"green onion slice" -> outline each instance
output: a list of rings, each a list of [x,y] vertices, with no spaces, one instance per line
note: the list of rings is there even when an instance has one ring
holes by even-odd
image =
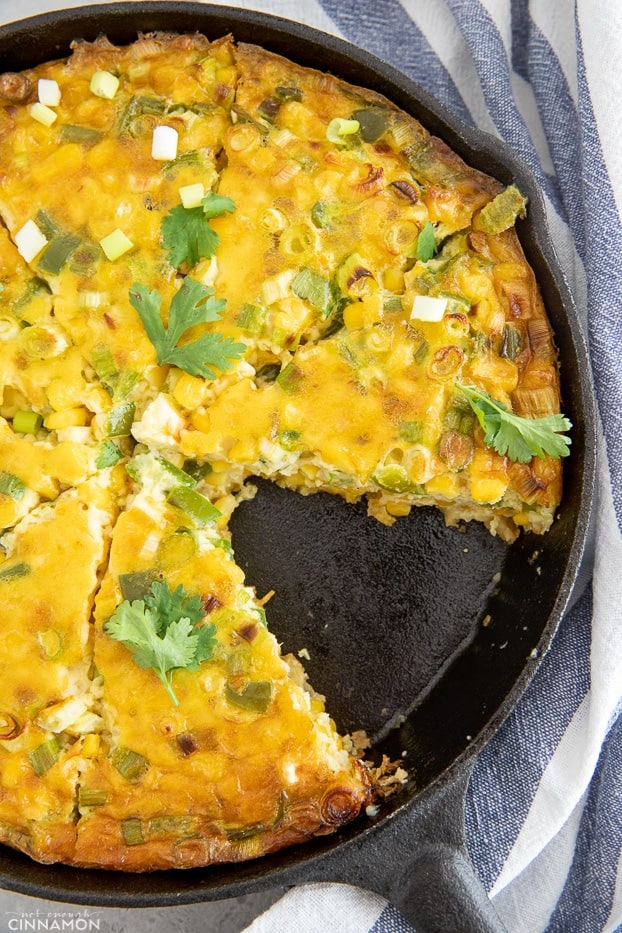
[[[127,780],[131,782],[137,781],[146,773],[150,766],[148,759],[136,752],[124,746],[119,746],[113,752],[111,758],[112,763],[116,770]]]
[[[62,747],[58,738],[54,736],[49,739],[31,751],[28,756],[34,771],[37,776],[41,776],[51,768],[58,759],[62,751]]]
[[[170,490],[166,499],[174,506],[182,510],[192,521],[198,527],[203,527],[212,524],[221,514],[219,510],[205,497],[192,488],[187,486],[179,485]]]
[[[18,410],[13,417],[13,429],[16,433],[31,434],[35,434],[41,429],[43,422],[42,416],[38,412],[23,410]]]

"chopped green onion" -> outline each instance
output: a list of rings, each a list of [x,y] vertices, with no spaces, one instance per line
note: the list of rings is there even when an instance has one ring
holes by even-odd
[[[427,221],[421,230],[418,237],[416,251],[416,256],[420,261],[425,262],[429,261],[435,254],[437,250],[436,240],[433,226],[431,222]]]
[[[295,101],[299,102],[303,100],[303,93],[300,88],[293,86],[279,86],[275,88],[275,96],[284,102],[289,101]]]
[[[108,796],[107,792],[103,789],[86,787],[80,786],[78,793],[78,802],[80,807],[87,807],[102,806],[107,802]]]
[[[429,350],[429,346],[428,342],[423,338],[415,351],[413,358],[417,364],[421,365],[425,359],[427,355]]]
[[[291,284],[292,291],[300,298],[309,301],[312,306],[321,312],[324,317],[328,317],[334,301],[329,281],[306,266],[296,275]]]
[[[72,234],[58,234],[52,239],[39,260],[39,268],[48,273],[57,275],[80,243],[80,238]]]
[[[175,507],[181,509],[193,522],[198,527],[203,527],[213,523],[221,514],[219,510],[205,497],[192,488],[180,485],[171,489],[167,496],[167,500]]]
[[[147,771],[150,767],[150,763],[147,758],[136,752],[124,746],[119,746],[113,752],[111,756],[112,763],[116,770],[127,780],[131,782],[139,780]]]
[[[265,323],[266,313],[266,309],[259,305],[250,303],[245,303],[240,310],[236,322],[240,328],[256,335],[261,333]]]
[[[39,209],[35,217],[36,223],[39,228],[48,240],[53,238],[59,231],[59,228],[57,224],[44,209]]]
[[[282,369],[276,377],[276,382],[282,390],[288,394],[293,394],[299,389],[304,379],[304,374],[295,363],[290,362]]]
[[[59,130],[61,138],[64,142],[80,143],[89,146],[94,145],[102,139],[103,134],[99,131],[86,126],[70,124],[64,124]]]
[[[78,275],[85,277],[89,277],[93,274],[95,264],[101,257],[101,250],[98,245],[90,243],[82,243],[72,254],[70,266],[71,271]],[[90,294],[99,294],[92,291]],[[103,295],[106,293],[98,293]]]
[[[106,439],[103,443],[96,461],[96,468],[103,469],[114,466],[124,458],[124,454],[114,442]]]
[[[133,422],[135,413],[135,402],[125,402],[116,407],[109,413],[107,433],[109,437],[114,437],[129,436]]]
[[[99,379],[105,382],[109,381],[111,377],[117,375],[118,369],[110,348],[102,345],[97,345],[93,348],[92,355],[92,365]]]
[[[500,356],[510,360],[515,360],[523,348],[523,338],[521,332],[515,324],[511,323],[507,323],[504,328],[502,344],[500,351]]]
[[[472,435],[475,423],[475,415],[468,402],[463,396],[455,396],[445,414],[443,421],[444,428],[466,435]],[[465,400],[467,403],[465,407]]]
[[[192,488],[196,485],[196,479],[184,470],[179,468],[165,458],[160,456],[155,456],[156,461],[168,475],[171,479],[175,481],[177,485]]]
[[[416,487],[410,480],[404,467],[399,464],[389,464],[378,468],[372,476],[373,481],[388,491],[400,494],[417,491]]]
[[[4,495],[17,501],[23,498],[26,488],[25,483],[18,477],[10,472],[0,471],[0,495]]]
[[[29,111],[32,118],[41,124],[48,127],[52,125],[57,120],[57,115],[55,111],[41,102],[37,101],[31,105]]]
[[[359,132],[360,126],[359,120],[353,119],[347,119],[336,117],[328,124],[326,131],[326,137],[331,143],[339,145],[347,145],[348,138]]]
[[[205,196],[205,189],[203,184],[201,182],[183,186],[178,189],[183,208],[190,209],[201,206],[201,202]]]
[[[64,638],[62,634],[55,629],[49,629],[37,633],[37,640],[46,658],[53,660],[59,657],[62,651],[64,644]]]
[[[481,210],[474,222],[474,228],[493,235],[503,232],[513,226],[518,217],[525,217],[527,200],[515,185],[510,185],[499,194]]]
[[[37,276],[29,280],[24,290],[14,305],[14,311],[18,311],[28,305],[35,298],[46,295],[51,295],[51,290],[46,282]]]
[[[278,443],[285,449],[289,451],[295,450],[299,445],[301,434],[299,431],[291,430],[287,430],[280,433],[277,437]]]
[[[257,107],[258,112],[270,122],[274,122],[276,117],[278,114],[282,101],[276,96],[272,96],[263,100]]]
[[[122,837],[125,844],[130,846],[142,843],[145,841],[144,839],[141,820],[138,818],[127,818],[122,820],[120,825]]]
[[[266,713],[271,701],[273,689],[271,683],[266,681],[250,681],[240,693],[227,685],[225,691],[226,698],[229,703],[246,710],[259,713]]]
[[[153,479],[154,465],[164,474],[157,477],[158,483],[165,489],[170,489],[174,486],[185,486],[193,489],[197,482],[193,476],[181,469],[165,458],[158,455],[140,454],[127,464],[126,469],[130,477],[135,481],[140,483],[144,482],[143,476],[147,472]]]
[[[388,121],[386,111],[378,107],[371,108],[354,111],[352,115],[353,120],[359,123],[361,139],[365,142],[371,143],[377,141],[386,131],[388,127]]]
[[[119,78],[110,72],[106,71],[96,71],[91,78],[90,87],[90,91],[97,96],[105,99],[112,100],[116,95],[120,83]]]
[[[267,363],[256,372],[255,380],[258,385],[268,385],[274,383],[279,375],[281,370],[281,363]]]
[[[403,310],[402,299],[400,296],[390,296],[384,300],[383,306],[383,310],[388,313],[400,312]]]
[[[124,233],[118,228],[98,242],[109,261],[114,261],[135,247],[133,243]]]
[[[5,582],[23,577],[30,573],[30,567],[25,563],[21,562],[8,567],[0,567],[0,582]]]
[[[18,410],[13,417],[13,429],[16,433],[31,434],[36,434],[42,426],[43,422],[42,416],[38,412],[23,410]]]
[[[214,470],[209,462],[203,462],[192,459],[187,459],[183,465],[183,471],[194,479],[197,484]]]
[[[319,228],[331,228],[339,218],[342,208],[340,205],[321,201],[317,201],[311,209],[311,219],[315,226]]]
[[[400,438],[408,443],[418,443],[421,441],[423,434],[423,423],[420,421],[401,421],[398,426],[398,429]]]
[[[137,571],[119,574],[118,580],[122,595],[124,600],[131,603],[137,600],[142,600],[149,592],[152,584],[157,581],[161,581],[162,575],[157,571],[153,569],[146,569],[148,570]]]
[[[49,770],[59,758],[62,751],[62,747],[58,738],[54,736],[49,739],[31,751],[28,756],[34,771],[37,776],[41,776]]]

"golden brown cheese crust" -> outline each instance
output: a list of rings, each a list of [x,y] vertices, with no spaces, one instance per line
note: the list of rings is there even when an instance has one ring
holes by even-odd
[[[510,541],[521,529],[546,532],[561,498],[561,462],[548,457],[517,464],[488,447],[455,384],[476,386],[521,415],[538,416],[560,411],[556,352],[538,288],[512,226],[492,233],[481,212],[503,189],[497,181],[469,167],[442,142],[384,98],[247,44],[157,33],[120,49],[104,39],[77,43],[70,58],[0,79],[0,523],[3,529],[0,598],[4,634],[0,648],[0,839],[42,861],[137,871],[248,859],[336,829],[362,812],[378,790],[376,777],[345,747],[319,698],[307,689],[263,622],[263,608],[232,558],[226,524],[248,477],[260,475],[308,494],[322,488],[354,501],[366,496],[371,514],[388,524],[417,504],[435,504],[450,523],[476,518]],[[212,654],[195,670],[175,670],[176,707],[153,669],[139,666],[106,626],[124,598],[123,580],[146,575],[200,597],[216,640]],[[160,293],[164,315],[187,273],[227,301],[221,320],[205,327],[245,344],[244,356],[213,381],[161,364],[128,294],[134,281]],[[162,244],[162,222],[180,202],[180,188],[197,183],[234,201],[235,209],[209,221],[220,241],[214,257],[173,267]],[[195,490],[216,504],[221,517],[205,524],[169,499],[170,468],[198,470]],[[32,117],[40,77],[57,81],[61,94],[48,125]],[[152,157],[152,130],[163,124],[178,131],[178,155],[165,162]],[[25,259],[19,231],[31,221],[46,238],[46,248]],[[104,256],[100,241],[119,227],[133,247],[115,260]],[[118,91],[108,99],[92,93],[91,79],[98,70],[120,77]],[[417,318],[418,295],[447,301],[440,321]],[[434,255],[420,253],[422,231],[433,232]],[[261,702],[239,703],[251,684]],[[31,428],[16,429],[25,411]]]

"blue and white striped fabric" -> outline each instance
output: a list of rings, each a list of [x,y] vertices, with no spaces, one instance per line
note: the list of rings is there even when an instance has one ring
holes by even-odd
[[[467,795],[466,839],[475,867],[510,933],[596,933],[622,930],[622,396],[622,123],[619,112],[622,95],[622,3],[615,0],[246,0],[234,4],[273,13],[337,34],[387,60],[420,83],[463,119],[505,139],[531,169],[544,192],[552,236],[588,333],[602,427],[594,573],[588,587],[564,620],[550,650],[516,709],[478,758]],[[326,933],[405,933],[410,929],[394,908],[375,895],[346,886],[321,884],[294,889],[253,922],[246,933]],[[1,0],[0,18],[8,20],[65,6],[84,6],[95,0]],[[148,929],[182,929],[167,911],[161,925],[153,912]]]

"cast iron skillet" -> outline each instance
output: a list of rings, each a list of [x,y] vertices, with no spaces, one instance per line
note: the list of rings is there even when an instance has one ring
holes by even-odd
[[[275,586],[277,594],[269,605],[270,625],[288,652],[308,648],[310,659],[305,665],[316,688],[327,695],[329,708],[342,729],[365,728],[373,738],[373,756],[402,757],[411,777],[374,819],[361,818],[337,834],[251,863],[135,876],[36,864],[20,854],[0,846],[0,885],[24,894],[80,904],[114,907],[146,907],[198,902],[315,880],[340,880],[378,891],[396,904],[419,930],[498,930],[502,928],[474,874],[463,846],[463,795],[474,758],[518,700],[546,650],[572,594],[585,549],[594,479],[595,422],[588,361],[575,309],[547,235],[541,196],[523,167],[499,141],[462,124],[412,81],[366,52],[304,26],[251,11],[184,2],[110,4],[46,14],[0,28],[0,70],[18,70],[68,53],[73,38],[93,39],[102,32],[118,44],[132,41],[140,30],[202,31],[213,39],[227,33],[386,95],[447,141],[466,161],[508,183],[514,180],[530,199],[529,218],[518,226],[524,249],[537,274],[560,351],[564,408],[574,424],[572,454],[565,463],[565,498],[553,528],[545,537],[524,536],[509,547],[475,524],[460,531],[447,529],[435,509],[418,509],[389,529],[366,516],[364,510],[323,494],[305,498],[262,482],[256,499],[239,507],[232,522],[236,556],[260,594]]]

